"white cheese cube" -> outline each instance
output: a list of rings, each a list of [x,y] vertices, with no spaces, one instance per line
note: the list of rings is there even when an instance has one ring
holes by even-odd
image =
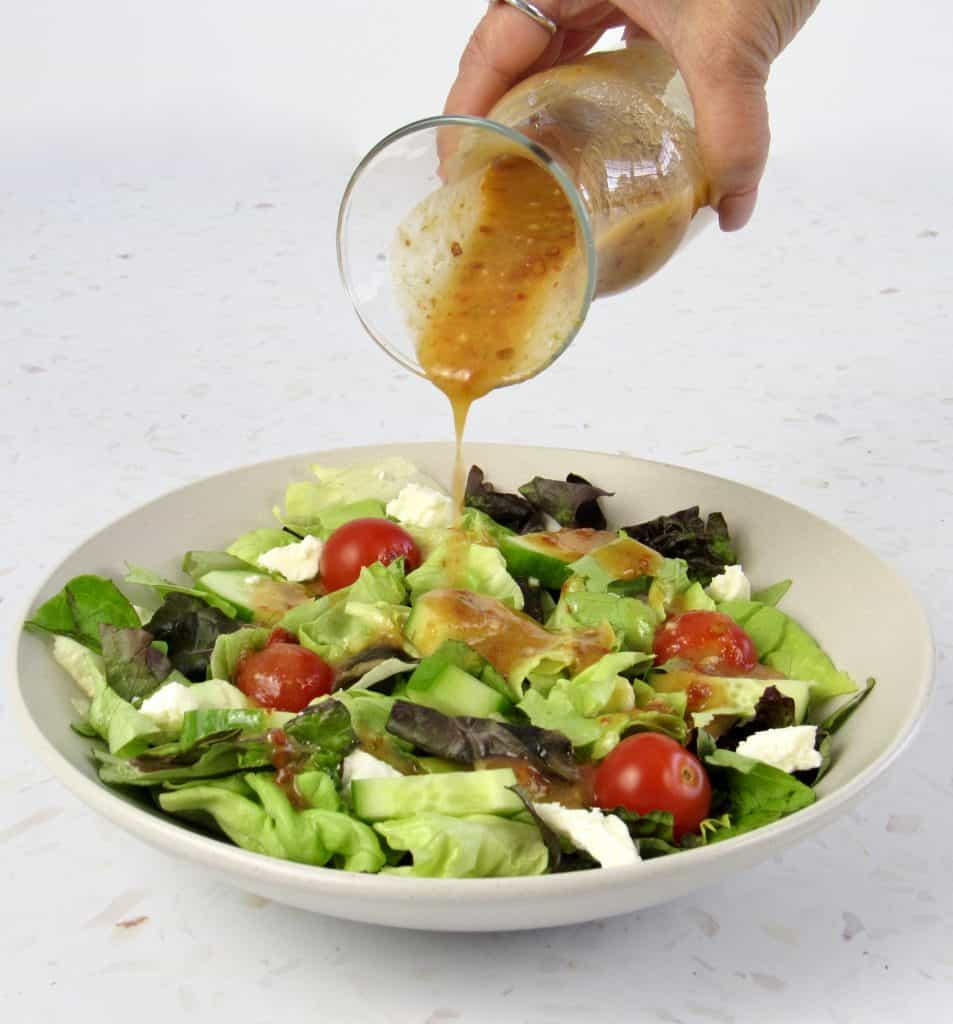
[[[347,793],[350,789],[351,783],[356,780],[396,777],[402,774],[386,762],[360,749],[356,749],[346,756],[342,763],[341,773],[343,789]]]
[[[314,579],[318,573],[323,544],[320,538],[308,535],[298,542],[273,548],[260,555],[257,560],[262,567],[270,571],[277,572],[290,582],[304,582]]]
[[[452,501],[449,496],[431,488],[412,482],[405,485],[396,497],[386,504],[386,514],[405,525],[423,528],[446,527],[451,526],[453,515]]]
[[[713,578],[706,591],[711,598],[717,602],[737,600],[750,600],[752,591],[750,582],[743,572],[741,565],[731,565],[725,567],[724,571]]]
[[[815,749],[817,727],[812,725],[801,725],[758,731],[739,743],[736,752],[741,755],[768,764],[785,772],[803,771],[819,767],[822,759],[819,751]]]
[[[603,867],[617,866],[638,863],[641,858],[624,822],[618,817],[598,809],[569,809],[558,803],[536,803],[534,809],[541,819],[552,829],[569,840],[575,847],[588,853]]]

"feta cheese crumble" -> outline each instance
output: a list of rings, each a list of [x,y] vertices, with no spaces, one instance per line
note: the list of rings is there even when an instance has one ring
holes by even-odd
[[[138,710],[164,732],[177,733],[182,729],[185,714],[190,711],[209,709],[225,710],[248,707],[249,703],[243,692],[225,680],[212,679],[189,686],[175,681],[165,683],[142,703]]]
[[[615,815],[606,813],[598,809],[569,809],[558,803],[536,803],[534,809],[541,819],[551,828],[568,839],[575,847],[588,853],[603,867],[617,866],[637,863],[641,859],[636,845],[623,821]]]
[[[174,681],[162,686],[144,701],[138,710],[164,732],[175,732],[181,729],[185,713],[199,709],[199,702],[196,696],[191,693],[191,687]]]
[[[343,759],[341,770],[342,784],[345,792],[349,792],[351,783],[356,780],[397,777],[402,774],[389,764],[360,749],[355,749]]]
[[[750,582],[742,570],[742,566],[740,564],[726,566],[723,572],[713,578],[706,591],[712,599],[719,602],[737,600],[750,600],[752,591]]]
[[[260,555],[257,560],[260,565],[267,570],[277,572],[290,582],[304,582],[314,579],[318,573],[323,543],[320,539],[308,534],[301,541],[273,548]]]
[[[816,768],[821,765],[821,754],[815,748],[817,727],[812,725],[801,725],[758,731],[738,744],[736,753],[763,762],[788,773]]]
[[[426,528],[450,526],[452,521],[452,502],[450,497],[438,491],[414,482],[405,485],[396,497],[389,501],[386,506],[387,515],[406,525]]]

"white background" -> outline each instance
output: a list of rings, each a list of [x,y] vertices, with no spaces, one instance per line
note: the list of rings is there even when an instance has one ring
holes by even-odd
[[[225,888],[145,848],[94,817],[52,780],[19,741],[0,692],[0,1017],[12,1020],[326,1020],[414,1024],[499,1021],[846,1022],[946,1019],[953,992],[953,768],[950,760],[953,636],[953,139],[950,13],[944,0],[902,6],[886,0],[828,0],[775,69],[770,88],[775,144],[756,220],[735,237],[708,232],[641,290],[597,304],[575,346],[541,378],[483,401],[471,419],[474,438],[619,450],[721,473],[778,493],[844,526],[895,565],[929,606],[938,642],[938,686],[926,725],[907,754],[854,814],[782,857],[680,902],[604,923],[519,935],[449,936],[392,932],[307,915]],[[162,3],[6,1],[0,9],[0,618],[8,647],[19,607],[47,570],[91,530],[168,488],[250,461],[337,445],[448,437],[449,413],[438,393],[395,368],[361,333],[337,282],[332,234],[339,196],[352,166],[371,143],[398,124],[437,111],[480,0],[334,3],[167,0]]]

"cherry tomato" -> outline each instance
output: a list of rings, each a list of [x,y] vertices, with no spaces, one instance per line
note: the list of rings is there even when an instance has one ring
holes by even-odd
[[[655,634],[654,649],[657,665],[674,658],[683,658],[702,670],[715,674],[738,675],[752,671],[758,664],[757,652],[749,635],[727,615],[714,611],[694,610],[672,617],[662,624]]]
[[[293,712],[301,712],[314,698],[331,692],[334,676],[332,667],[311,650],[298,644],[277,641],[258,651],[249,652],[239,661],[235,682],[238,688],[259,706]]]
[[[361,518],[345,523],[332,533],[323,547],[320,563],[320,576],[327,589],[333,591],[346,587],[357,579],[362,568],[380,562],[385,565],[399,558],[403,558],[408,572],[416,568],[421,564],[421,553],[415,541],[408,532],[396,524],[382,518]]]
[[[278,643],[297,644],[298,640],[296,635],[290,631],[281,627],[274,627],[271,631],[267,640],[267,645],[272,645]]]
[[[632,735],[622,740],[598,765],[595,780],[595,805],[609,810],[621,807],[638,814],[660,811],[671,812],[674,820],[673,830],[677,841],[683,834],[697,831],[699,825],[709,814],[711,803],[711,787],[701,761],[670,737],[658,733],[646,732]]]

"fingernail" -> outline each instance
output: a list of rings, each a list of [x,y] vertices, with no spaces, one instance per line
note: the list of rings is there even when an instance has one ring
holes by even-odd
[[[719,223],[721,230],[728,232],[739,230],[747,224],[753,213],[757,199],[758,190],[757,188],[739,195],[727,196],[722,199],[718,206]]]

